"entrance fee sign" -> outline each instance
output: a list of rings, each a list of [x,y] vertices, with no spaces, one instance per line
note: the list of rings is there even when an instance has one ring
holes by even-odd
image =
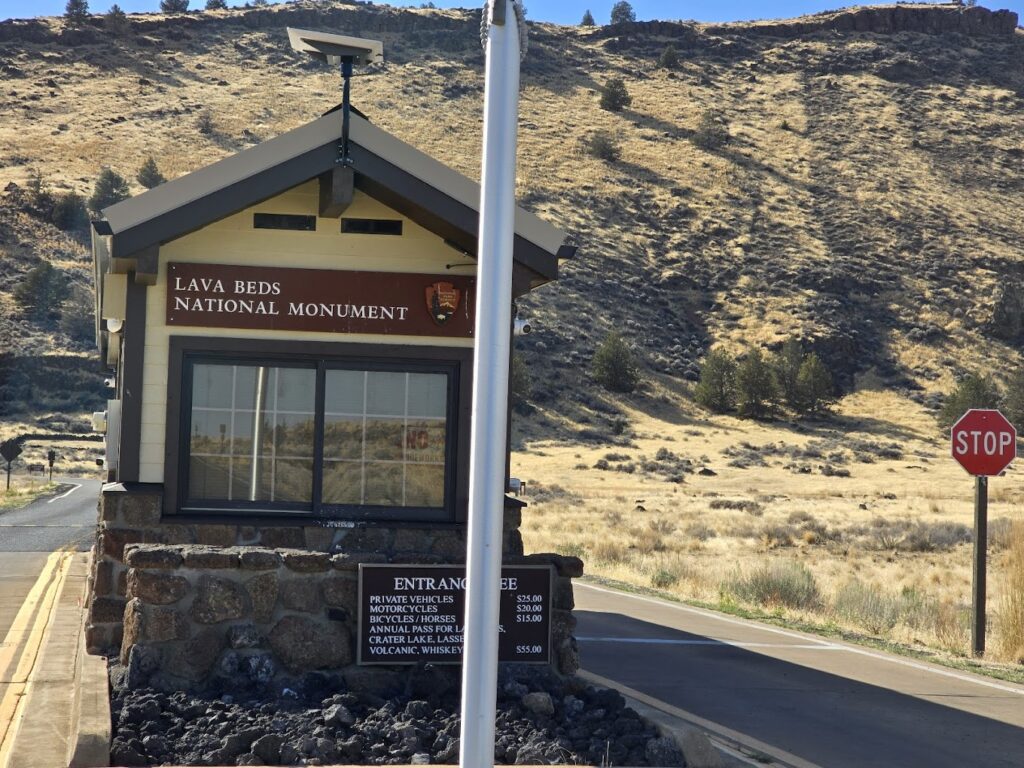
[[[1017,437],[1015,428],[999,411],[987,409],[970,409],[951,428],[952,457],[969,473],[976,476],[997,476],[1017,458]]]
[[[462,276],[304,269],[189,263],[168,263],[167,271],[166,323],[170,326],[211,327],[291,331],[451,337],[472,337],[474,329],[475,278]]]
[[[462,662],[466,579],[464,566],[361,565],[359,569],[359,618],[357,662],[361,664],[458,663]],[[548,566],[503,566],[499,610],[499,660],[504,662],[550,663],[552,569]]]

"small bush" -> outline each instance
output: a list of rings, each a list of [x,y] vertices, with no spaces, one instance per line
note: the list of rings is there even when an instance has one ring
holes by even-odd
[[[628,553],[627,547],[620,541],[606,539],[598,542],[594,547],[592,553],[595,560],[602,563],[620,563],[627,559]]]
[[[621,111],[631,105],[632,99],[628,92],[624,81],[619,78],[610,78],[602,90],[600,101],[600,107],[608,111],[617,112]]]
[[[89,8],[87,0],[68,0],[66,6],[64,15],[69,24],[73,26],[79,26],[85,23],[89,18]]]
[[[726,351],[719,349],[710,351],[702,364],[699,381],[694,390],[694,396],[697,403],[703,407],[714,412],[723,413],[732,409],[735,405],[736,393],[736,362]]]
[[[766,524],[762,529],[760,533],[760,541],[766,549],[773,549],[781,547],[789,547],[793,546],[797,537],[797,531],[792,526],[781,524]]]
[[[855,580],[845,584],[837,591],[834,608],[837,615],[875,634],[885,634],[901,623],[913,629],[919,629],[932,622],[935,604],[927,599],[916,589],[906,588],[897,593],[889,593],[878,587]]]
[[[1015,533],[1015,522],[1009,518],[1001,517],[989,521],[987,530],[989,547],[994,551],[1003,551],[1008,550],[1012,546]]]
[[[735,576],[727,585],[727,590],[740,599],[750,603],[770,607],[786,607],[796,609],[812,609],[820,603],[820,593],[813,575],[804,565],[790,561],[772,561],[756,567],[747,573]]]
[[[577,542],[567,542],[556,547],[556,552],[562,556],[584,558],[586,555],[586,548],[581,544]]]
[[[104,18],[104,26],[113,36],[122,36],[131,30],[131,24],[125,12],[121,9],[119,5],[113,4]]]
[[[797,380],[798,394],[798,412],[803,413],[820,413],[826,411],[832,403],[836,401],[834,384],[830,372],[816,354],[812,353],[806,356],[800,367]]]
[[[636,15],[630,3],[625,0],[618,0],[612,8],[610,16],[610,23],[613,24],[632,22],[636,22]]]
[[[167,180],[160,171],[153,157],[151,155],[142,165],[136,175],[136,179],[141,185],[147,189],[151,189],[163,183]]]
[[[50,219],[55,226],[64,231],[72,231],[85,228],[88,224],[88,215],[83,198],[75,192],[67,192],[57,197],[54,202]]]
[[[580,23],[580,27],[594,27],[596,24],[595,20],[590,10],[588,8],[584,13]]]
[[[756,517],[762,516],[764,511],[761,504],[755,501],[747,500],[713,499],[709,505],[712,510],[722,509],[743,511],[747,512]]]
[[[27,273],[24,278],[14,289],[13,295],[27,317],[37,320],[42,320],[56,313],[68,290],[66,276],[48,262],[42,261]]]
[[[1016,369],[1010,376],[1007,382],[1005,395],[1001,404],[1002,413],[1015,426],[1024,432],[1024,367]]]
[[[582,147],[585,153],[593,157],[609,162],[618,161],[621,155],[621,147],[615,135],[606,131],[598,131],[581,140]]]
[[[61,305],[60,326],[62,331],[74,341],[79,342],[87,342],[93,339],[95,330],[94,323],[94,299],[93,292],[85,286],[76,284],[70,290],[68,296]]]
[[[651,575],[651,585],[656,589],[667,589],[676,585],[680,580],[680,574],[671,570],[660,568]]]
[[[969,607],[946,601],[941,601],[933,604],[929,619],[932,630],[942,648],[957,653],[964,653],[968,645],[970,634],[971,611]]]
[[[698,123],[697,128],[691,138],[692,142],[698,147],[705,150],[715,150],[727,144],[731,139],[725,119],[710,110],[703,113]]]
[[[529,496],[534,503],[542,503],[556,501],[563,501],[570,502],[574,504],[580,503],[582,499],[578,494],[568,490],[557,484],[546,485],[539,483],[533,483],[529,485]]]
[[[201,134],[209,136],[213,134],[215,130],[214,120],[212,114],[209,110],[204,110],[199,116],[197,120],[197,128]]]
[[[662,68],[671,70],[677,68],[679,63],[678,54],[675,47],[672,43],[668,43],[660,55],[658,61],[658,66]]]
[[[640,553],[645,555],[665,551],[668,547],[663,534],[649,527],[647,528],[635,528],[631,532],[634,538],[632,546]]]
[[[900,549],[910,552],[948,551],[958,545],[973,542],[973,529],[963,524],[947,522],[927,523],[921,522],[912,527],[899,545]]]
[[[89,199],[88,206],[91,211],[99,213],[104,209],[125,199],[129,196],[129,188],[126,180],[110,168],[103,168],[97,180],[93,194]]]
[[[617,333],[612,332],[607,335],[595,352],[592,362],[592,374],[595,381],[606,389],[614,392],[627,393],[634,391],[640,382],[639,372],[631,351],[624,339]]]
[[[207,0],[205,7],[205,10],[226,10],[228,6],[227,5],[226,0]]]
[[[672,535],[677,529],[676,524],[667,518],[657,518],[649,521],[648,526],[651,531],[664,535]]]
[[[799,410],[801,403],[800,392],[798,380],[801,366],[804,360],[805,355],[802,345],[798,339],[791,337],[784,342],[778,353],[773,356],[771,363],[780,398],[786,405],[795,410]]]
[[[690,537],[699,541],[705,541],[717,537],[717,531],[706,524],[701,522],[695,522],[687,526],[685,533]]]
[[[991,377],[972,374],[964,378],[946,398],[938,416],[939,426],[944,430],[948,429],[968,410],[974,408],[993,408],[998,407],[1001,397],[997,386]]]
[[[754,348],[738,366],[735,379],[736,385],[737,409],[740,416],[762,418],[771,413],[778,398],[777,386],[771,370],[759,349]]]
[[[840,587],[836,594],[834,609],[838,616],[875,634],[886,632],[894,628],[900,619],[901,609],[899,603],[883,593],[879,588],[856,581],[851,581]]]
[[[160,11],[167,14],[176,13],[187,13],[189,6],[189,0],[161,0],[160,5]]]
[[[1024,664],[1024,523],[1017,521],[1013,526],[1005,569],[1002,575],[1002,597],[998,605],[998,638],[997,647],[999,655],[1005,660]]]

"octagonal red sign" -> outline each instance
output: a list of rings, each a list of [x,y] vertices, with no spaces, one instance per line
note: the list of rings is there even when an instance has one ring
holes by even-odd
[[[1014,427],[998,410],[984,409],[970,409],[953,426],[951,430],[952,455],[970,474],[981,476],[997,476],[1015,460],[1017,454],[1016,431]]]

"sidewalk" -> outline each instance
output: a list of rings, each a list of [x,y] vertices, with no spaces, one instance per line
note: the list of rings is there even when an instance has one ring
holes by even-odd
[[[61,558],[37,612],[35,626],[40,633],[36,654],[29,655],[30,647],[22,656],[17,669],[24,676],[12,678],[9,685],[22,687],[0,753],[0,764],[6,768],[55,768],[62,765],[83,768],[108,765],[109,717],[105,659],[85,655],[83,643],[84,601],[89,559],[88,553],[61,553]]]

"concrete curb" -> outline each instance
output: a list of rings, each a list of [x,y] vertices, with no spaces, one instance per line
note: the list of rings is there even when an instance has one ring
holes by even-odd
[[[85,645],[85,629],[87,614],[83,604],[74,679],[74,696],[71,713],[71,729],[68,744],[67,765],[71,768],[101,768],[110,764],[111,720],[107,662],[105,657],[88,655]],[[86,566],[86,573],[91,572],[91,551]]]
[[[629,706],[656,725],[663,734],[675,739],[686,757],[688,768],[732,768],[736,766],[758,766],[762,768],[823,768],[818,765],[747,735],[687,712],[614,681],[581,669],[577,675],[593,685],[613,689],[625,696]],[[706,750],[705,740],[720,754],[719,762],[714,762]]]

